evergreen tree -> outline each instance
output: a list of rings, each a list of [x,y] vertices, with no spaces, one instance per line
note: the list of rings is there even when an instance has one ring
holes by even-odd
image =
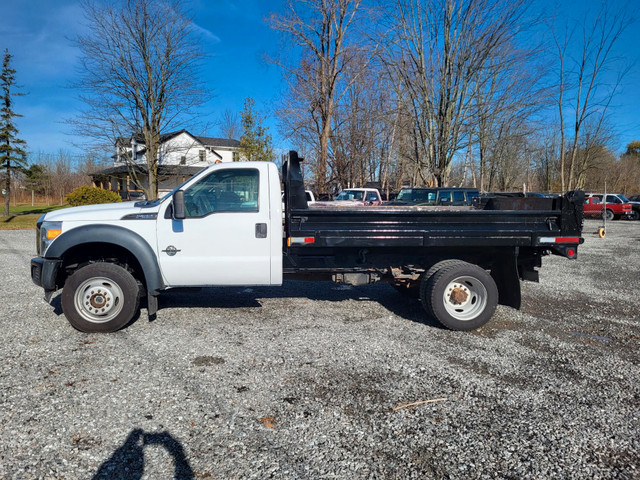
[[[244,108],[241,115],[241,121],[243,133],[240,139],[240,145],[239,149],[240,155],[251,161],[270,161],[274,158],[271,135],[267,134],[267,129],[261,125],[261,121],[254,109],[255,102],[251,97],[246,97],[244,104]]]
[[[626,155],[631,155],[635,156],[640,157],[640,141],[638,140],[634,140],[627,145]]]
[[[25,172],[25,177],[28,188],[36,193],[40,194],[45,192],[47,183],[50,178],[45,166],[38,164],[32,164]]]
[[[13,111],[12,98],[23,94],[12,92],[10,91],[15,85],[15,75],[16,71],[10,67],[12,55],[9,54],[8,50],[5,50],[2,65],[2,70],[0,74],[0,87],[2,94],[0,100],[1,104],[0,115],[0,168],[5,170],[6,174],[5,185],[6,194],[5,195],[4,216],[9,216],[9,204],[11,188],[11,171],[20,169],[26,165],[25,141],[17,138],[18,130],[14,123],[14,119],[22,116]]]

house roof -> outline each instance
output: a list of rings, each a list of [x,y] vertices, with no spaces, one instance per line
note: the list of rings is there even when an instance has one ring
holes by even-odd
[[[219,147],[236,148],[240,146],[240,142],[237,140],[203,136],[195,136],[185,129],[181,129],[180,131],[168,132],[160,135],[160,143],[164,143],[173,138],[184,133],[190,136],[205,146],[214,147]],[[144,145],[144,136],[140,134],[131,135],[128,139],[121,137],[117,138],[117,144],[124,145],[129,145],[134,138],[137,143]]]
[[[210,137],[198,136],[194,138],[199,140],[203,145],[214,147],[240,147],[240,141],[233,139],[227,139]]]

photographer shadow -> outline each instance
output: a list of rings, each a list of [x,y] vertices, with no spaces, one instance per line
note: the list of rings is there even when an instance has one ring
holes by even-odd
[[[134,480],[141,479],[144,473],[144,448],[149,445],[160,445],[173,457],[174,471],[172,476],[167,475],[167,478],[173,478],[177,480],[194,480],[194,474],[181,444],[167,432],[147,433],[140,429],[135,429],[128,436],[123,445],[114,451],[110,458],[103,463],[93,477],[93,480],[104,480],[111,479]]]

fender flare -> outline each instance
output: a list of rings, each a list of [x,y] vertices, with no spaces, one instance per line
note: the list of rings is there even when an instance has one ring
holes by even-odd
[[[132,231],[122,227],[110,225],[88,225],[75,228],[61,234],[50,246],[46,252],[46,258],[61,259],[69,249],[83,244],[96,243],[106,243],[116,245],[126,249],[137,259],[144,273],[147,290],[150,294],[155,295],[165,287],[156,255],[152,248],[143,237]]]

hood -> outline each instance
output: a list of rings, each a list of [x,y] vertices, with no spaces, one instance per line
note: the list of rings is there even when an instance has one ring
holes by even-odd
[[[99,204],[75,207],[58,210],[47,213],[44,219],[46,221],[111,221],[118,220],[127,215],[139,213],[157,213],[158,206],[142,208],[136,205],[137,202],[124,202],[118,203]]]

